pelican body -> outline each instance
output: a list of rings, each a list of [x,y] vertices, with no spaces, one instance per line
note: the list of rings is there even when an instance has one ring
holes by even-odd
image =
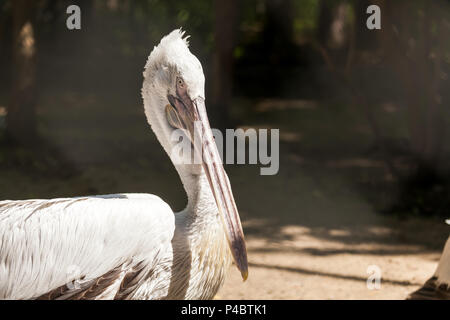
[[[146,117],[163,148],[171,156],[175,143],[170,137],[174,130],[180,130],[192,143],[192,148],[196,154],[202,154],[203,161],[198,164],[184,161],[174,163],[186,191],[188,200],[187,207],[182,211],[174,214],[169,205],[156,196],[148,194],[120,194],[44,200],[0,201],[0,299],[212,299],[221,286],[233,259],[243,278],[247,278],[247,257],[243,232],[228,178],[222,166],[206,115],[203,72],[200,62],[188,49],[188,43],[181,30],[173,30],[152,50],[145,67],[142,92]],[[202,134],[202,143],[194,143],[194,134]]]
[[[450,237],[446,243],[442,254],[436,270],[434,274],[421,288],[409,295],[408,299],[415,300],[450,300]],[[447,222],[449,224],[450,221],[448,219]]]

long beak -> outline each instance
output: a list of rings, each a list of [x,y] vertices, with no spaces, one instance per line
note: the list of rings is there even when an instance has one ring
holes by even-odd
[[[244,282],[248,276],[248,265],[245,241],[240,219],[228,177],[223,167],[212,133],[207,116],[205,104],[203,99],[199,98],[193,101],[186,95],[179,95],[177,92],[177,97],[170,95],[168,97],[170,103],[177,113],[175,116],[180,116],[174,121],[178,121],[179,125],[188,131],[197,156],[202,160],[202,164],[222,219],[229,246],[235,263],[240,271]]]

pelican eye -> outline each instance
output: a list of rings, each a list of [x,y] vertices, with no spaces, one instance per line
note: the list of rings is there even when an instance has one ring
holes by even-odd
[[[186,93],[186,85],[184,81],[181,77],[177,77],[176,82],[177,89],[177,93],[182,94]]]

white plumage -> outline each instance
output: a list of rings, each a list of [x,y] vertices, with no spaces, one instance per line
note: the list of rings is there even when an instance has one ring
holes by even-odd
[[[426,300],[430,299],[435,300],[435,299],[444,300],[450,300],[450,237],[445,245],[436,270],[433,276],[419,289],[408,296],[408,299],[422,300],[426,299]]]
[[[76,287],[83,286],[83,280],[99,278],[116,268],[132,268],[141,261],[148,261],[147,268],[152,269],[159,259],[171,259],[171,241],[174,231],[174,215],[169,206],[155,195],[124,194],[92,197],[46,200],[4,201],[0,202],[0,229],[2,233],[0,251],[0,298],[17,299],[28,299],[38,297],[75,280],[80,280],[80,284],[74,283],[68,286],[65,295],[76,294]]]
[[[206,141],[199,146],[191,143],[196,152],[203,152],[208,160],[198,164],[175,164],[188,196],[187,208],[175,215],[168,205],[156,196],[145,194],[122,194],[47,200],[0,201],[0,298],[7,299],[208,299],[214,296],[222,284],[232,256],[245,280],[247,276],[247,257],[241,224],[228,179],[218,158],[218,153],[211,134],[204,104],[204,77],[200,62],[191,54],[180,30],[174,30],[155,47],[146,63],[142,93],[147,119],[166,152],[170,155],[175,142],[170,139],[174,129],[181,129],[190,140],[193,136],[193,122],[200,122]]]
[[[437,285],[440,286],[445,285],[449,290],[450,292],[450,238],[449,238],[446,243],[436,271],[435,274]]]

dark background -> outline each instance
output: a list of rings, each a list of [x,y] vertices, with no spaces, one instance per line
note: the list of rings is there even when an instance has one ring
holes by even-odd
[[[203,64],[206,77],[207,106],[213,128],[280,128],[280,170],[276,176],[260,176],[257,165],[226,165],[243,221],[265,219],[274,237],[280,226],[299,225],[311,227],[359,225],[389,217],[393,223],[419,217],[425,221],[442,221],[450,216],[450,139],[450,2],[442,0],[372,0],[304,0],[196,1],[166,0],[50,1],[0,0],[0,199],[47,198],[123,192],[145,192],[158,194],[177,211],[185,207],[185,196],[175,171],[146,122],[140,93],[143,67],[150,52],[163,36],[181,26],[190,36],[190,48]],[[82,12],[82,30],[67,30],[65,9],[71,4],[79,4]],[[381,30],[368,30],[366,9],[372,3],[381,7]],[[435,247],[439,249],[449,234],[436,232]],[[269,231],[248,226],[245,231],[249,235]],[[410,234],[410,240],[419,243],[424,240],[418,234]]]

